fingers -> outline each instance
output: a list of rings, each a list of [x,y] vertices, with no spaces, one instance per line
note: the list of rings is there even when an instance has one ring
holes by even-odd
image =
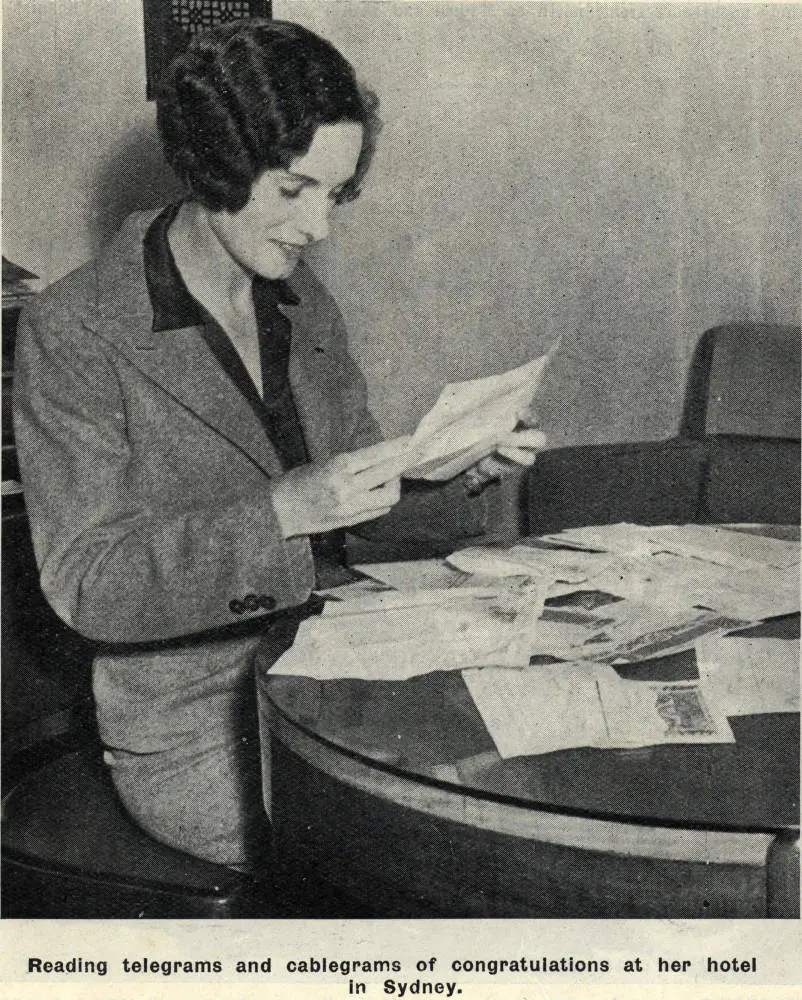
[[[367,476],[349,471],[350,456],[339,456],[319,464],[312,463],[295,468],[276,478],[271,491],[272,504],[284,538],[313,534],[339,527],[345,527],[387,514],[400,498],[400,481],[399,477],[374,485]]]
[[[499,455],[518,465],[529,466],[534,465],[536,458],[536,454],[535,450],[514,448],[503,446],[498,446],[496,450]]]
[[[390,462],[402,456],[406,450],[411,436],[406,435],[363,448],[356,451],[346,453],[340,457],[344,462],[347,469],[353,473],[368,469],[381,463]]]
[[[501,453],[501,446],[513,448],[538,449],[543,449],[547,443],[547,437],[542,431],[531,429],[521,429],[523,430],[514,431],[500,438],[497,444],[497,450]]]
[[[406,459],[397,458],[355,473],[352,478],[359,489],[372,491],[385,484],[390,485],[399,483],[401,474],[406,466]]]
[[[534,464],[536,457],[536,451],[531,448],[521,448],[499,445],[493,454],[485,457],[467,470],[465,474],[468,485],[469,495],[475,495],[481,492],[483,488],[491,482],[509,475],[514,466],[521,466],[528,467]]]
[[[499,478],[509,467],[507,463],[503,464],[491,456],[487,456],[466,470],[464,474],[468,485],[469,495],[477,495],[487,485],[494,480]]]
[[[335,506],[331,509],[331,516],[341,520],[346,525],[377,517],[386,513],[400,500],[400,479],[395,479],[371,488],[366,487],[364,474],[352,475],[345,474],[338,477],[334,487]]]
[[[358,510],[371,510],[379,506],[395,505],[400,497],[400,479],[396,478],[376,485],[370,485],[370,476],[366,473],[353,474],[339,470],[330,475],[327,485],[327,489],[332,502],[343,508]]]
[[[398,438],[339,456],[337,460],[347,474],[356,478],[360,488],[369,490],[394,479],[398,479],[408,465],[408,450],[409,436],[403,436]]]

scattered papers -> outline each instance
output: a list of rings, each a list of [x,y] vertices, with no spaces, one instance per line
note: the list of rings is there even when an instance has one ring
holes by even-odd
[[[721,615],[713,610],[677,607],[666,609],[630,601],[617,601],[609,605],[601,606],[595,613],[602,628],[587,637],[582,646],[573,650],[574,658],[579,657],[601,663],[627,663],[641,661],[676,653],[693,648],[702,636],[722,633],[746,627],[751,623]]]
[[[611,667],[588,663],[566,663],[532,666],[515,672],[491,668],[464,671],[463,678],[501,757],[539,754],[577,747],[615,748],[636,747],[667,743],[730,743],[735,741],[725,716],[711,707],[699,682],[659,682],[627,681],[620,678]]]
[[[696,607],[711,609],[735,618],[754,621],[796,612],[800,608],[799,573],[797,568],[777,569],[758,567],[748,571],[710,563],[694,558],[685,558],[663,551],[650,557],[614,558],[592,578],[593,585],[622,597],[661,608]]]
[[[652,555],[659,552],[666,552],[744,571],[767,567],[782,568],[794,567],[799,564],[800,550],[799,542],[761,536],[716,525],[644,526],[626,523],[571,529],[545,536],[545,540],[572,548],[611,552],[621,555]]]
[[[386,477],[402,476],[442,481],[452,478],[472,465],[490,452],[498,441],[514,430],[519,421],[526,413],[539,387],[544,370],[557,345],[553,346],[549,353],[503,374],[446,385],[434,406],[421,420],[401,457],[386,462]]]
[[[523,545],[517,545],[507,549],[497,549],[477,547],[470,547],[451,554],[446,558],[449,565],[466,573],[501,577],[520,575],[547,578],[557,584],[572,583],[576,584],[589,582],[609,566],[611,561],[609,555],[582,551],[567,552],[557,549],[539,548]]]
[[[800,548],[799,542],[761,536],[737,531],[714,525],[681,525],[648,529],[652,538],[674,554],[744,571],[769,567],[778,568],[795,567],[799,564]]]
[[[302,622],[293,647],[270,669],[277,674],[299,674],[319,679],[353,678],[400,681],[427,672],[459,669],[502,757],[543,753],[574,747],[624,748],[669,743],[733,743],[727,715],[799,710],[799,642],[726,636],[763,619],[799,610],[799,544],[711,526],[650,527],[624,524],[571,530],[550,537],[551,544],[526,543],[505,549],[469,547],[442,559],[359,565],[366,579],[332,589],[322,615]],[[621,679],[613,665],[642,661],[696,647],[699,681],[658,682]]]
[[[727,716],[781,712],[800,712],[800,641],[765,638],[707,638],[697,643],[696,656],[700,678],[711,700]]]
[[[548,543],[564,545],[564,549],[519,545],[506,550],[467,549],[447,557],[451,565],[466,572],[481,570],[499,575],[527,574],[552,577],[549,597],[570,592],[572,583],[666,610],[692,607],[709,609],[745,623],[800,611],[799,542],[768,538],[710,525],[695,525],[650,527],[623,523],[569,530],[547,537]]]
[[[622,522],[617,524],[593,526],[569,529],[556,533],[542,536],[542,540],[568,548],[604,552],[612,552],[621,555],[651,554],[654,548],[649,535],[649,527]]]

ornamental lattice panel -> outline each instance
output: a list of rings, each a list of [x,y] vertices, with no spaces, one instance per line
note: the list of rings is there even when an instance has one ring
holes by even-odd
[[[161,74],[172,59],[184,48],[191,37],[221,23],[246,18],[271,16],[271,0],[144,0],[144,15],[147,91],[148,100],[155,99]]]

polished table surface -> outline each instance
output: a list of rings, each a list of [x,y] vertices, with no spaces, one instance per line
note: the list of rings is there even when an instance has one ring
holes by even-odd
[[[719,829],[775,831],[799,826],[799,715],[789,713],[731,718],[735,744],[661,745],[630,750],[580,748],[503,760],[498,754],[458,670],[428,674],[402,682],[349,680],[321,681],[300,677],[278,676],[269,680],[269,697],[276,710],[301,728],[341,750],[360,756],[381,768],[394,770],[421,781],[455,783],[462,788],[539,807],[620,819],[690,824]],[[617,670],[629,678],[676,680],[697,677],[693,652]],[[788,637],[798,632],[798,618],[784,619],[748,633]]]
[[[765,834],[793,842],[799,835],[799,714],[789,713],[730,718],[735,744],[660,745],[630,750],[580,748],[504,760],[500,757],[458,671],[436,672],[401,682],[352,680],[320,681],[300,676],[269,676],[269,667],[292,640],[295,624],[291,618],[278,624],[264,643],[257,659],[261,697],[276,731],[293,727],[299,737],[315,740],[319,752],[368,765],[385,783],[394,775],[414,782],[418,787],[451,791],[499,807],[506,805],[568,817],[601,819],[637,826]],[[616,668],[622,676],[634,679],[676,680],[697,677],[694,652],[688,652]],[[786,638],[799,637],[799,615],[770,620],[742,634]]]

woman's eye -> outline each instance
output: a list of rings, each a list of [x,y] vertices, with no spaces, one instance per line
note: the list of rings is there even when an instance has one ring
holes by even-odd
[[[280,194],[285,198],[291,200],[298,198],[303,188],[291,188],[279,187]]]

